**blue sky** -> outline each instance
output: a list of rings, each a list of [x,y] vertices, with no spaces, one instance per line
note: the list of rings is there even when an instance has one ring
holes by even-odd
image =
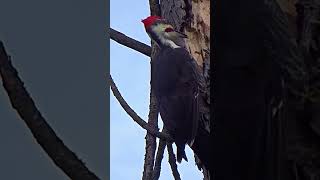
[[[110,110],[111,114],[110,118],[111,136],[110,144],[111,172],[110,170],[111,180],[119,180],[128,179],[132,180],[141,179],[143,170],[145,147],[145,138],[146,132],[129,117],[113,96],[112,92],[110,92]],[[110,72],[121,93],[130,106],[145,120],[147,120],[149,100],[150,84],[150,65],[149,58],[146,56],[110,40],[110,46],[111,50],[110,57],[111,68]],[[149,15],[149,6],[148,1],[112,0],[110,2],[111,9],[110,18],[110,26],[115,29],[135,39],[150,45],[150,40],[145,31],[141,20]],[[202,179],[202,174],[195,165],[192,151],[188,146],[186,150],[189,161],[178,165],[178,167],[182,180],[198,180]],[[170,167],[168,163],[167,149],[162,162],[161,180],[168,180],[173,179]]]

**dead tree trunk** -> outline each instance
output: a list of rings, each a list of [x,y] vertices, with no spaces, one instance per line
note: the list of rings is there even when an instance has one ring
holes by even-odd
[[[319,179],[320,160],[319,149],[319,107],[320,98],[319,83],[319,20],[320,16],[319,9],[319,1],[307,0],[260,0],[250,0],[245,3],[226,0],[217,2],[214,11],[214,47],[215,70],[213,79],[214,91],[215,123],[214,134],[217,134],[214,140],[216,144],[214,151],[216,178],[233,179],[286,179],[309,180]],[[238,165],[230,165],[230,161],[236,158],[240,158]],[[232,155],[234,157],[222,157],[217,154],[221,152]],[[256,135],[257,139],[246,140],[238,137],[248,136],[248,138]],[[226,127],[233,135],[224,134],[226,129],[221,127]],[[241,146],[235,145],[238,141],[242,141]],[[248,130],[242,132],[239,127]],[[267,115],[259,117],[260,113]],[[259,127],[260,131],[253,132]],[[254,125],[257,121],[261,123]],[[252,146],[256,148],[253,152]],[[253,154],[247,153],[251,150]]]
[[[320,2],[315,0],[278,0],[281,8],[286,14],[290,24],[289,28],[293,35],[292,40],[297,43],[298,48],[302,55],[302,59],[306,66],[307,81],[305,86],[307,87],[305,92],[303,94],[304,98],[304,102],[303,106],[299,108],[299,111],[291,112],[288,121],[288,129],[290,130],[288,134],[288,159],[292,162],[292,166],[295,174],[295,178],[299,180],[303,180],[320,179],[320,118],[319,114],[320,110],[320,48]],[[295,103],[290,106],[295,106]]]

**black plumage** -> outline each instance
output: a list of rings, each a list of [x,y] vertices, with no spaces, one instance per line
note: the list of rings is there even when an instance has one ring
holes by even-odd
[[[159,103],[160,115],[171,136],[172,136],[177,147],[177,161],[181,162],[182,158],[188,161],[184,151],[186,143],[191,143],[195,137],[198,125],[199,111],[198,102],[199,96],[199,73],[197,65],[194,59],[190,55],[186,49],[182,48],[174,48],[163,46],[152,62],[152,77],[151,84]]]

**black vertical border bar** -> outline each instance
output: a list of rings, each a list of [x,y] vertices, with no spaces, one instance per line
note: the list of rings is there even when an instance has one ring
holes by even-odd
[[[109,32],[110,26],[110,0],[107,0],[106,3],[106,24],[107,26],[105,31],[106,33],[106,46],[107,62],[107,66],[106,83],[110,72],[110,36]],[[110,160],[110,138],[111,140],[110,133],[110,94],[109,85],[107,85],[108,87],[106,90],[108,103],[107,104],[107,117],[108,115],[107,126],[108,131],[107,134],[108,139],[107,148],[108,152],[106,152],[107,154],[108,160],[106,169],[107,171],[107,175],[108,179],[111,179],[110,174],[111,163]]]
[[[214,65],[215,53],[216,45],[214,42],[216,37],[216,33],[214,30],[216,26],[216,22],[215,20],[217,19],[216,10],[217,9],[216,6],[217,0],[213,0],[210,4],[210,143],[209,141],[210,147],[210,152],[214,149],[212,140],[213,138],[212,134],[213,130],[214,108],[213,100],[214,94],[214,69],[215,71]],[[210,176],[213,177],[213,169],[212,165],[209,165],[208,169],[209,169]],[[210,153],[209,160],[211,163],[214,160],[212,154]]]

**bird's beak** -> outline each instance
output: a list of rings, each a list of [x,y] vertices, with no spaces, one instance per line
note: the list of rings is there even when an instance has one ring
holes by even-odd
[[[183,33],[176,31],[172,31],[168,37],[167,37],[168,39],[173,41],[173,42],[179,46],[183,46],[184,42],[184,39],[187,38],[187,37],[188,36]]]
[[[176,31],[174,32],[178,34],[177,35],[181,38],[188,38],[187,35],[186,35],[183,33]]]

